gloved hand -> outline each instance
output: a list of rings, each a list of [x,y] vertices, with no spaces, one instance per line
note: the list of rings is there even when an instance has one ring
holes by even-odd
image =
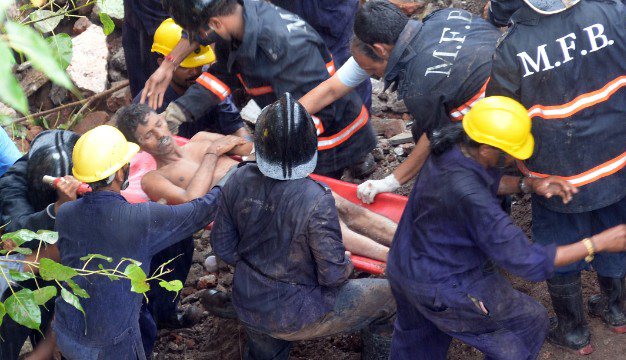
[[[180,125],[188,121],[188,118],[183,109],[175,103],[171,102],[163,113],[161,114],[164,118],[167,123],[170,130],[174,135],[178,134],[179,128]]]
[[[362,201],[368,204],[372,203],[376,195],[381,192],[390,192],[394,191],[400,187],[401,185],[392,173],[383,179],[379,180],[369,180],[359,185],[357,189],[357,197]]]

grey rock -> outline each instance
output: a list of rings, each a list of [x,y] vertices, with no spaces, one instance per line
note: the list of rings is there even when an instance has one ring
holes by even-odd
[[[411,142],[414,140],[410,131],[406,131],[393,137],[389,139],[389,143],[393,146],[395,146]]]
[[[125,58],[125,55],[123,47],[121,47],[111,56],[110,63],[112,68],[118,70],[122,72],[126,72],[127,70]]]
[[[68,98],[68,94],[69,94],[68,90],[62,87],[53,84],[50,91],[49,96],[51,101],[57,106],[63,104]]]
[[[185,287],[190,286],[195,287],[195,286],[198,281],[198,279],[204,276],[204,271],[203,267],[199,264],[192,264],[190,271],[185,282]]]
[[[102,28],[96,25],[91,25],[81,34],[72,39],[73,47],[73,53],[72,60],[67,70],[71,79],[78,88],[96,93],[102,92],[106,89],[108,72],[107,69],[108,49],[105,36]]]
[[[41,72],[33,68],[29,68],[31,69],[27,70],[24,76],[20,82],[21,87],[24,91],[24,92],[27,97],[33,94],[49,81],[47,76]]]
[[[404,155],[404,150],[403,148],[398,146],[393,149],[393,151],[396,156],[400,156]]]
[[[396,92],[390,94],[387,103],[389,107],[389,109],[393,112],[401,114],[409,112],[403,100],[399,100]]]
[[[219,269],[217,259],[214,255],[211,255],[206,258],[204,262],[204,266],[206,270],[210,273],[214,273],[218,271]]]
[[[372,97],[377,96],[383,93],[384,86],[384,82],[380,80],[378,80],[371,78],[372,92]]]
[[[374,148],[371,153],[376,161],[381,161],[384,159],[384,155],[382,149],[378,148]]]

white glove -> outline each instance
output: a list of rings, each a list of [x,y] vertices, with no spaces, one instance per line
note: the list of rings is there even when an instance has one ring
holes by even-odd
[[[383,179],[379,180],[369,180],[359,185],[357,189],[357,197],[365,203],[370,204],[372,203],[376,195],[381,192],[390,192],[394,191],[400,187],[401,185],[392,173]]]

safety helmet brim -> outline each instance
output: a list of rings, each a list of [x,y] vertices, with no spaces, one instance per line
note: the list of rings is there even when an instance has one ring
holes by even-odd
[[[559,13],[568,9],[572,7],[577,4],[581,0],[523,0],[533,11],[545,15],[550,15]]]
[[[310,175],[314,171],[317,164],[317,153],[312,157],[308,162],[292,167],[290,172],[287,172],[288,176],[286,176],[283,167],[275,162],[266,161],[262,156],[257,155],[256,160],[259,170],[267,177],[278,180],[294,180],[304,178]]]
[[[215,62],[216,57],[211,47],[209,46],[201,46],[199,53],[193,53],[188,56],[181,62],[180,66],[184,68],[193,68],[200,67],[205,65],[209,65]]]

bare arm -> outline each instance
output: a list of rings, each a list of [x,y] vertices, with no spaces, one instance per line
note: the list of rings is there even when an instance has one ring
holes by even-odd
[[[199,132],[191,138],[194,141],[210,141],[215,143],[219,146],[228,146],[230,147],[228,151],[223,152],[224,154],[246,156],[251,154],[253,143],[241,137],[234,135],[225,135],[207,132]],[[220,151],[219,147],[217,150]]]
[[[183,60],[197,48],[199,45],[196,41],[191,42],[185,38],[181,38],[181,39],[169,55],[173,61],[163,61],[159,67],[151,76],[146,83],[142,92],[141,95],[140,103],[145,103],[147,99],[150,107],[156,110],[162,106],[164,95],[172,79],[173,73]]]
[[[564,204],[567,204],[578,191],[577,188],[567,181],[554,176],[543,178],[532,178],[528,177],[524,178],[525,184],[532,193],[549,198],[556,195],[561,197]],[[501,179],[498,190],[498,194],[502,195],[518,193],[520,190],[520,178],[515,176],[503,176]]]
[[[164,198],[170,206],[185,203],[205,195],[209,190],[212,183],[214,172],[218,157],[217,153],[211,152],[207,152],[204,156],[200,165],[195,173],[186,189],[178,186],[165,177],[157,170],[147,173],[142,179],[141,184],[144,191],[152,201],[158,201]]]
[[[400,184],[404,184],[413,178],[418,174],[426,160],[430,152],[429,149],[430,142],[425,134],[423,134],[418,141],[415,147],[404,162],[400,164],[393,173],[395,177]]]
[[[336,74],[323,82],[300,98],[299,102],[301,103],[310,114],[315,114],[325,107],[349,93],[353,88],[347,86],[339,80],[339,76]]]
[[[606,230],[591,237],[590,239],[596,252],[620,252],[626,250],[626,225],[622,224]],[[567,265],[573,263],[582,259],[589,254],[587,248],[581,239],[581,241],[568,245],[557,247],[555,259],[555,266],[558,267]]]

